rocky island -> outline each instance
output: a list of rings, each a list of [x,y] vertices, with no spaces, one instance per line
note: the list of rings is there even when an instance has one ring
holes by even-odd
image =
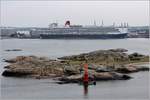
[[[91,75],[95,77],[93,78],[97,81],[108,80],[125,80],[133,78],[127,73],[131,73],[141,71],[149,71],[149,67],[143,66],[138,66],[133,63],[142,63],[149,62],[149,57],[148,55],[144,55],[137,53],[128,54],[127,51],[129,50],[119,48],[119,49],[99,50],[87,53],[76,55],[61,57],[55,60],[44,57],[28,56],[17,56],[16,58],[4,60],[4,61],[9,63],[9,65],[5,66],[5,70],[2,74],[3,76],[8,77],[20,77],[33,78],[40,79],[47,78],[54,79],[60,82],[61,83],[77,83],[81,81],[82,81],[84,71],[83,68],[83,64],[87,63],[88,65],[89,79]]]

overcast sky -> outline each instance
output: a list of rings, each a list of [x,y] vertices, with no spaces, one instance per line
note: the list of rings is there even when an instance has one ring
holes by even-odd
[[[100,25],[103,19],[104,25],[110,25],[114,22],[119,25],[122,22],[128,22],[130,26],[131,25],[148,25],[149,23],[149,2],[147,1],[96,1],[1,1],[1,25],[4,26],[19,26],[24,27],[28,26],[47,27],[49,23],[56,22],[57,22],[62,25],[63,25],[66,20],[70,20],[72,25],[73,24],[92,25],[93,25],[93,21],[95,20],[98,26],[99,25]]]

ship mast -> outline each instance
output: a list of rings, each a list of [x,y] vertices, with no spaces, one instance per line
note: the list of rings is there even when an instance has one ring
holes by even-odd
[[[96,26],[96,21],[94,19],[94,26]]]
[[[101,27],[105,26],[104,25],[104,24],[102,19]]]

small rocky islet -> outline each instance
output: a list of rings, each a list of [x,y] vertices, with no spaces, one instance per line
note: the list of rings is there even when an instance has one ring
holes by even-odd
[[[10,64],[4,67],[5,69],[2,75],[6,77],[21,77],[32,78],[41,79],[48,78],[56,80],[60,82],[61,83],[77,83],[81,82],[83,78],[84,68],[85,67],[83,67],[85,63],[88,64],[89,80],[91,76],[92,78],[93,76],[96,81],[113,80],[127,80],[133,78],[128,74],[130,73],[142,71],[149,71],[149,67],[147,66],[141,66],[133,64],[135,63],[142,63],[149,62],[149,57],[148,55],[144,55],[137,53],[128,54],[126,49],[118,48],[119,49],[99,50],[87,53],[85,53],[77,55],[67,56],[61,57],[55,60],[56,59],[50,59],[45,57],[29,56],[18,56],[15,58],[6,60],[6,58],[4,61],[9,63]]]

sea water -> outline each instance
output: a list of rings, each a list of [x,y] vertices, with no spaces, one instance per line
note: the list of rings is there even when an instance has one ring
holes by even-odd
[[[33,99],[37,100],[37,99],[41,100],[41,99],[45,100],[56,99],[96,99],[100,100],[107,99],[120,99],[118,100],[127,99],[148,99],[149,97],[149,72],[140,72],[131,74],[130,75],[135,78],[129,80],[113,81],[107,81],[97,82],[97,86],[89,86],[88,89],[88,94],[86,95],[85,96],[83,86],[76,84],[68,84],[60,85],[53,82],[55,81],[48,79],[40,79],[42,80],[35,79],[15,78],[9,77],[5,77],[1,76],[1,95],[2,99],[20,99],[28,99],[33,100]],[[89,52],[91,51],[103,49],[107,49],[124,48],[129,50],[128,53],[138,52],[139,53],[145,54],[149,54],[149,39],[120,39],[98,40],[64,40],[36,39],[2,39],[1,41],[0,39],[1,45],[1,63],[0,70],[1,74],[4,69],[3,67],[8,64],[4,62],[3,63],[3,59],[9,59],[17,56],[26,55],[45,56],[49,58],[55,59],[59,57]],[[13,51],[7,52],[8,49],[20,49],[23,51]]]

